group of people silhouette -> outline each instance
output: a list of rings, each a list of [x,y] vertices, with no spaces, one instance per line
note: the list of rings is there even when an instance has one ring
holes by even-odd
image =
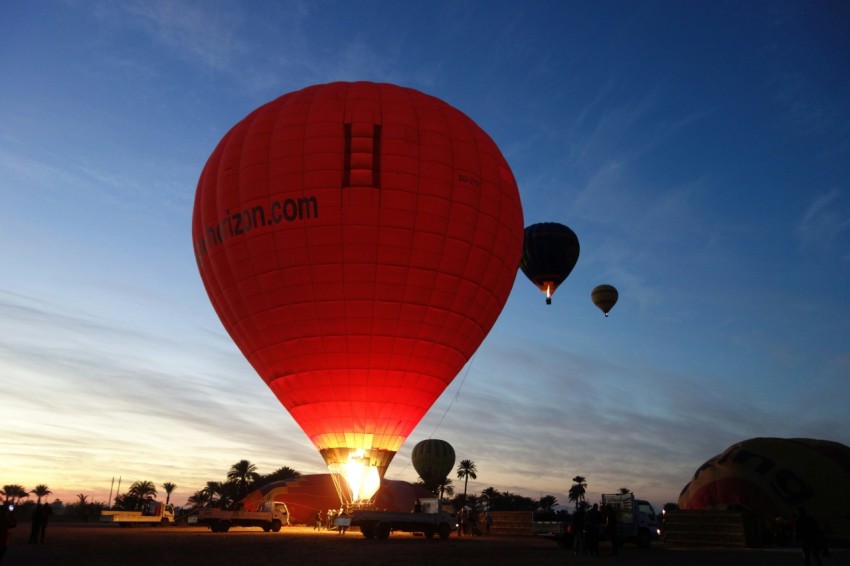
[[[31,517],[31,529],[28,544],[44,543],[46,531],[50,517],[52,516],[53,511],[48,503],[38,503]]]
[[[611,541],[611,554],[616,556],[621,542],[617,533],[617,516],[616,509],[612,506],[600,505],[595,503],[590,508],[583,501],[573,515],[571,524],[573,539],[573,549],[576,555],[584,555],[599,556],[599,535],[606,534]]]

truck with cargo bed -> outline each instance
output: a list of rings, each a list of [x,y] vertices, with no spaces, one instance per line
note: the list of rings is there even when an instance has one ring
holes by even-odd
[[[122,527],[127,527],[135,525],[160,526],[164,526],[174,524],[174,509],[173,505],[154,501],[149,501],[144,504],[143,509],[134,511],[126,510],[102,510],[99,520],[102,523],[117,524]]]
[[[212,532],[225,533],[233,527],[257,527],[266,532],[279,532],[284,525],[288,525],[288,510],[286,504],[281,501],[266,500],[255,510],[247,510],[243,508],[232,510],[216,508],[199,508],[196,514],[190,515],[187,521],[189,525],[193,524],[207,526]]]
[[[451,514],[440,509],[439,502],[436,498],[421,499],[413,512],[399,512],[368,510],[355,510],[352,515],[350,525],[359,528],[366,539],[387,539],[393,531],[416,533],[422,533],[425,537],[430,539],[437,535],[445,541],[457,527],[455,517]]]
[[[659,539],[659,528],[657,516],[652,506],[648,501],[635,499],[633,493],[625,494],[602,494],[602,502],[607,508],[612,509],[616,513],[617,521],[617,536],[620,541],[627,541],[635,543],[640,548],[650,547],[651,541]]]
[[[652,506],[648,501],[636,499],[632,493],[626,494],[602,494],[603,509],[609,508],[616,514],[617,534],[617,540],[618,544],[626,541],[634,543],[641,548],[650,547],[651,541],[659,539],[659,531],[658,518]],[[569,519],[558,524],[548,525],[546,529],[536,532],[537,536],[555,541],[560,546],[564,548],[573,548],[574,534],[571,516]],[[606,519],[603,514],[600,523],[597,527],[599,540],[611,540],[611,534],[605,523]]]

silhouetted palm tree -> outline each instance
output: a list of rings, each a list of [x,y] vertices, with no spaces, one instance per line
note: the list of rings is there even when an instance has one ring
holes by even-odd
[[[575,502],[575,508],[578,509],[579,504],[585,500],[585,496],[587,484],[586,479],[582,476],[576,476],[571,480],[575,483],[569,488],[569,501]]]
[[[477,471],[475,463],[472,461],[467,459],[460,462],[457,469],[457,477],[464,480],[464,487],[463,500],[465,505],[467,494],[468,478],[477,479]]]
[[[29,497],[29,495],[23,486],[16,484],[11,484],[7,485],[4,485],[1,492],[5,499],[5,503],[11,503],[17,505],[19,504],[21,500]]]
[[[296,479],[300,477],[301,473],[287,466],[283,466],[270,474],[265,475],[261,474],[256,475],[254,483],[254,487],[260,487],[273,482],[282,481],[286,481]]]
[[[496,502],[501,495],[500,492],[491,486],[482,490],[481,495],[483,498],[487,500],[487,505],[489,509],[493,509]]]
[[[76,495],[77,499],[76,508],[76,512],[78,516],[82,521],[87,522],[88,518],[89,505],[87,504],[88,496],[82,493]]]
[[[138,506],[141,506],[143,502],[154,499],[157,495],[157,491],[154,483],[146,480],[144,481],[137,481],[133,483],[129,489],[127,494],[136,500]]]
[[[52,492],[47,485],[43,484],[38,484],[33,490],[29,491],[37,496],[37,504],[41,503],[42,498],[52,494]]]
[[[630,494],[633,492],[631,490],[625,487],[621,487],[620,489],[619,487],[619,494],[625,495]]]
[[[228,508],[231,504],[236,495],[236,484],[233,482],[222,482],[208,481],[204,489],[209,495],[209,504],[222,508]]]
[[[454,496],[454,492],[453,481],[451,478],[445,477],[438,483],[436,487],[438,491],[439,498],[441,501],[446,497],[450,498]]]
[[[201,490],[197,491],[191,496],[187,499],[187,503],[196,507],[205,507],[209,505],[212,501],[212,494],[206,488]]]
[[[241,498],[247,495],[249,489],[257,477],[256,466],[247,460],[241,460],[233,465],[227,474],[227,480],[236,484],[237,491],[237,497]]]
[[[162,484],[162,486],[166,493],[166,505],[170,503],[170,496],[177,486],[171,482],[166,482]]]
[[[546,495],[541,497],[538,503],[540,508],[544,511],[550,511],[557,504],[557,500],[555,496],[551,495]]]

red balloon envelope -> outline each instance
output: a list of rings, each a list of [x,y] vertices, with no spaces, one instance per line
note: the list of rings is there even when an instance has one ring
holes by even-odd
[[[192,229],[197,265],[212,304],[235,343],[322,454],[332,471],[341,473],[355,460],[374,485],[410,432],[475,351],[497,319],[513,285],[523,242],[523,219],[517,186],[508,164],[491,138],[464,114],[436,98],[411,89],[385,84],[361,82],[318,85],[285,95],[254,110],[226,134],[208,160],[198,183]],[[369,490],[350,474],[351,498],[365,497]]]

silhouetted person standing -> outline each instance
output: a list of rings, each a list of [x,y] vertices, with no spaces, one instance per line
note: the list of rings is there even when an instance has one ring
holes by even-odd
[[[822,536],[819,524],[814,518],[808,515],[804,507],[798,508],[798,516],[796,524],[796,538],[801,547],[803,555],[804,563],[807,566],[813,564],[816,566],[821,566],[822,562],[820,556],[822,545]]]
[[[39,534],[39,542],[44,544],[46,531],[48,524],[48,522],[53,513],[52,509],[48,503],[45,503],[42,507],[41,516],[41,520]]]
[[[338,523],[338,534],[343,535],[346,533],[348,526],[350,522],[348,511],[345,507],[340,509],[339,518],[341,519]]]
[[[2,561],[8,547],[9,531],[17,526],[13,511],[8,504],[1,506],[0,509],[0,561]]]
[[[573,550],[576,555],[582,555],[586,553],[585,544],[585,523],[586,513],[585,504],[583,501],[578,507],[572,517]]]
[[[618,554],[619,539],[618,535],[617,514],[616,508],[612,505],[607,505],[605,509],[606,530],[610,537],[612,550],[612,555],[615,556]]]
[[[585,519],[585,543],[587,550],[591,556],[598,556],[599,541],[599,529],[602,523],[602,517],[597,504],[595,504],[586,512]]]
[[[30,535],[28,541],[29,544],[36,544],[41,531],[41,526],[43,518],[42,509],[42,504],[37,504],[31,518],[31,526]]]

